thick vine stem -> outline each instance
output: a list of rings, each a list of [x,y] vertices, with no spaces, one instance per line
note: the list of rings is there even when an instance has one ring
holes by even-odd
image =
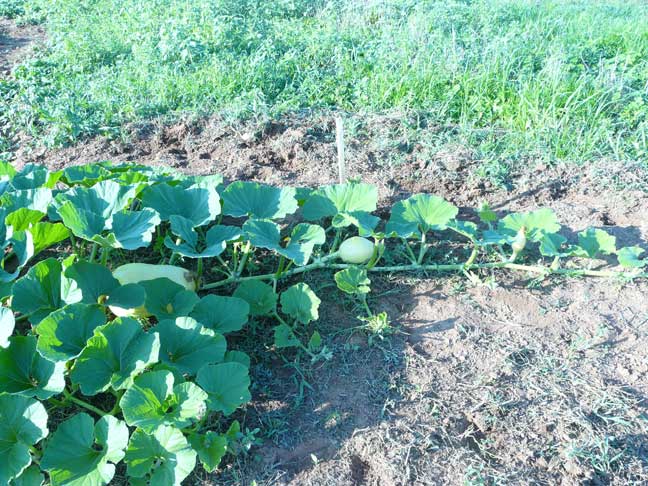
[[[84,408],[100,416],[104,416],[108,413],[82,400],[77,398],[65,389],[63,392],[65,399],[65,401],[69,401]]]
[[[576,277],[581,276],[607,278],[622,278],[631,279],[648,277],[647,272],[637,273],[624,271],[604,270],[576,269],[561,268],[553,269],[549,267],[540,265],[527,265],[504,261],[506,262],[443,264],[421,264],[415,263],[403,265],[372,267],[366,270],[370,272],[452,272],[467,270],[492,269],[506,269],[547,275],[554,274]],[[280,276],[283,278],[302,273],[319,269],[327,269],[342,270],[355,265],[340,263],[330,263],[330,261],[337,257],[337,254],[331,254],[310,264],[286,271]],[[203,285],[201,290],[208,290],[250,280],[272,280],[276,278],[276,273],[244,277],[233,277]]]
[[[235,283],[252,280],[272,280],[277,278],[276,273],[262,275],[245,277],[235,277],[235,276],[222,280],[216,282],[208,283],[202,286],[200,290],[208,290]],[[288,276],[322,268],[327,268],[329,261],[337,258],[338,254],[337,252],[326,256],[308,265],[303,266],[284,271],[281,276],[282,278]]]

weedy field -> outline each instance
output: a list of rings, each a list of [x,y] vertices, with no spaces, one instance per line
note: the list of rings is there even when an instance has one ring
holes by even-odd
[[[376,1],[96,1],[0,0],[0,205],[0,230],[4,251],[0,274],[0,484],[317,485],[648,484],[648,259],[647,190],[648,8],[644,2]],[[344,122],[346,183],[338,183],[335,117]]]

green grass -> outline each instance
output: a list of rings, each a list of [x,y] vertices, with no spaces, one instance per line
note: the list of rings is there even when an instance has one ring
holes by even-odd
[[[24,8],[25,0],[0,0],[0,17],[14,18],[18,16],[24,15],[26,13]]]
[[[479,157],[496,164],[512,164],[533,157],[545,161],[648,160],[648,4],[642,0],[441,0],[335,0],[276,0],[268,3],[251,0],[95,0],[25,0],[0,0],[0,9],[25,10],[22,21],[43,20],[49,34],[48,48],[16,70],[14,80],[0,82],[0,117],[17,129],[27,130],[49,145],[64,144],[93,134],[117,134],[125,122],[185,112],[222,114],[228,117],[267,117],[298,109],[338,108],[361,113],[397,111],[422,113],[431,123],[454,127],[457,139],[474,148]]]

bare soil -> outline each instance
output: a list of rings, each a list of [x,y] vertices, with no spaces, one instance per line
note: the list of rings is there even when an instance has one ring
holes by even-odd
[[[296,366],[254,343],[241,340],[254,354],[254,401],[243,417],[245,428],[259,428],[264,442],[230,462],[219,475],[194,479],[199,484],[342,485],[520,484],[555,485],[648,484],[648,284],[589,279],[549,279],[532,284],[526,275],[483,274],[481,286],[456,276],[375,277],[370,306],[387,312],[397,332],[380,340],[354,330],[360,311],[340,297],[326,273],[303,277],[324,300],[318,326],[335,355],[325,364]],[[373,116],[348,115],[347,154],[348,176],[378,185],[383,210],[393,201],[416,192],[434,192],[457,204],[466,217],[482,199],[501,212],[549,207],[557,212],[568,236],[590,225],[616,234],[619,245],[645,245],[648,240],[648,177],[640,164],[628,171],[612,160],[585,167],[538,165],[531,159],[511,174],[508,188],[500,187],[479,176],[480,156],[463,147],[433,144],[447,129],[416,122],[413,134],[402,130],[405,115]],[[54,168],[103,160],[166,164],[193,173],[222,173],[226,178],[309,186],[333,183],[337,180],[333,115],[302,113],[267,122],[250,121],[233,125],[216,118],[180,121],[170,125],[151,123],[130,127],[124,140],[93,139],[68,148],[48,150],[25,144],[16,155],[16,163],[39,162]],[[0,36],[0,67],[18,58],[1,57],[17,43]]]
[[[11,20],[0,18],[0,78],[4,76],[9,76],[12,68],[17,62],[28,57],[33,47],[43,40],[45,36],[43,29],[39,26],[31,25],[18,26]]]

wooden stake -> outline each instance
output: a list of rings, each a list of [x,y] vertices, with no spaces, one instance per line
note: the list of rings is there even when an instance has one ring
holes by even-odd
[[[344,136],[343,119],[339,116],[335,117],[336,131],[336,139],[337,149],[338,167],[339,183],[341,184],[345,182],[346,178],[344,144]]]

